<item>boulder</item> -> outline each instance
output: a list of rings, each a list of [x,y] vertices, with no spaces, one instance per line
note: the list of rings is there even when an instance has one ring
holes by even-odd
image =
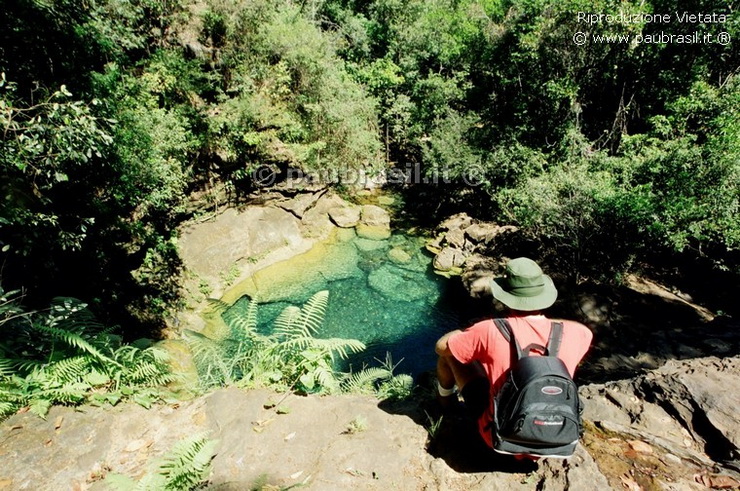
[[[447,245],[453,248],[460,249],[460,250],[465,249],[465,245],[466,241],[464,232],[459,229],[453,229],[445,234],[445,241]]]
[[[240,211],[231,208],[208,222],[191,225],[182,231],[178,244],[180,255],[186,267],[217,291],[223,282],[221,276],[239,263],[245,263],[262,258],[279,250],[288,249],[300,252],[306,249],[305,242],[300,230],[298,219],[292,214],[282,209],[270,207],[252,206]]]
[[[364,205],[361,209],[360,222],[356,228],[358,236],[374,240],[382,240],[387,239],[391,236],[390,221],[390,216],[386,210],[374,205]]]
[[[459,213],[452,216],[443,221],[439,226],[439,229],[444,230],[452,230],[457,229],[461,230],[466,228],[472,224],[473,220],[470,216],[465,213]]]
[[[397,199],[391,196],[380,196],[377,198],[377,202],[381,205],[385,206],[389,206],[395,204]]]
[[[302,218],[306,211],[316,204],[316,203],[324,193],[324,191],[316,193],[301,193],[291,199],[276,203],[277,206],[292,213],[298,218]]]
[[[361,209],[361,223],[366,225],[379,226],[390,226],[390,216],[388,212],[379,206],[373,205],[363,205]]]
[[[334,194],[325,194],[318,200],[314,206],[306,211],[301,220],[301,227],[304,237],[322,239],[327,238],[335,227],[329,215],[329,210],[336,208],[343,208],[351,205],[347,201]]]
[[[355,227],[359,223],[361,207],[354,205],[349,205],[347,206],[335,207],[328,210],[328,214],[330,218],[338,227],[347,228]]]
[[[433,262],[434,268],[441,271],[448,271],[460,267],[465,263],[466,257],[463,251],[449,247],[444,247],[435,258]]]
[[[481,222],[477,223],[474,223],[463,230],[465,234],[472,242],[479,244],[486,244],[490,242],[500,235],[509,233],[518,232],[518,227],[511,225],[507,225],[501,226],[494,223],[486,222]]]
[[[412,260],[412,256],[406,251],[399,247],[394,247],[388,252],[388,256],[391,261],[396,263],[403,264],[408,263]]]

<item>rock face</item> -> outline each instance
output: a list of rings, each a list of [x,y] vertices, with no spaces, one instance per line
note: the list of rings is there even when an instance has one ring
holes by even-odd
[[[581,394],[585,401],[586,435],[574,456],[567,461],[543,459],[538,466],[519,462],[485,449],[472,422],[456,417],[443,418],[432,439],[425,429],[430,419],[439,419],[430,402],[381,403],[369,396],[300,397],[259,390],[221,389],[194,400],[144,409],[128,402],[115,407],[52,408],[45,421],[29,413],[16,414],[0,424],[3,462],[0,479],[4,490],[108,489],[102,479],[109,471],[139,478],[179,440],[207,430],[217,442],[209,484],[216,489],[253,489],[256,483],[278,489],[298,485],[313,489],[489,489],[493,490],[702,489],[706,486],[738,489],[740,476],[732,467],[737,458],[739,358],[711,358],[672,362],[659,369],[632,379],[582,387]]]
[[[248,261],[282,250],[302,251],[311,246],[304,238],[300,230],[300,221],[293,214],[281,209],[269,207],[250,207],[240,212],[234,209],[228,209],[212,221],[192,226],[184,230],[178,243],[181,257],[187,269],[193,272],[210,285],[212,289],[217,290],[222,282],[220,277],[241,262]]]
[[[197,292],[208,297],[219,298],[232,283],[240,283],[257,271],[276,263],[304,253],[317,243],[328,238],[339,227],[372,241],[383,241],[391,236],[389,213],[375,205],[357,206],[326,190],[300,193],[288,199],[276,192],[267,205],[249,206],[242,210],[228,209],[210,221],[188,225],[181,232],[178,244],[181,257],[188,272],[185,279],[186,289],[196,298]],[[189,327],[194,328],[186,312],[178,320],[187,322]]]
[[[587,402],[584,416],[598,424],[603,421],[612,428],[628,427],[638,435],[642,433],[654,435],[663,447],[675,454],[700,455],[705,451],[718,460],[732,460],[740,457],[740,414],[737,409],[740,405],[740,357],[726,359],[714,358],[697,359],[688,362],[673,360],[656,370],[630,380],[590,386],[584,389],[583,394]]]

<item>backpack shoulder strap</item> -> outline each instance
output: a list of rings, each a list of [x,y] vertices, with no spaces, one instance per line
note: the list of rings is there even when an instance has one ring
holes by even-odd
[[[551,329],[547,345],[547,352],[548,356],[558,357],[558,355],[562,339],[563,331],[563,322],[551,322]]]
[[[506,341],[509,342],[512,347],[512,361],[520,360],[523,356],[521,348],[518,343],[512,329],[510,325],[506,319],[497,318],[493,319],[494,323],[501,333]]]

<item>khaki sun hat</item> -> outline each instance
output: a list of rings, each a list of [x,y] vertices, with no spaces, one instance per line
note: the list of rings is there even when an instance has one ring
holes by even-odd
[[[506,273],[504,277],[494,279],[491,283],[491,290],[494,298],[498,300],[511,309],[522,311],[533,311],[545,309],[551,306],[557,298],[557,291],[550,277],[545,275],[537,263],[527,257],[520,257],[509,261],[506,266]]]

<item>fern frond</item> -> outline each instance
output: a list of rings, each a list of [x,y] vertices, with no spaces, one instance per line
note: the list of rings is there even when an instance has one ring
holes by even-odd
[[[258,304],[255,299],[249,300],[246,312],[241,312],[233,308],[225,312],[222,316],[225,322],[229,327],[232,339],[241,340],[251,339],[255,336],[257,327],[257,310]]]
[[[208,439],[206,434],[198,434],[179,442],[165,458],[163,463],[159,468],[159,474],[165,477],[166,481],[164,489],[169,490],[187,490],[192,489],[204,482],[210,472],[211,462],[215,454],[216,441]]]
[[[32,400],[29,405],[29,409],[31,413],[35,414],[44,420],[46,416],[52,404],[51,400],[41,398]]]
[[[11,360],[7,358],[1,357],[0,360],[0,377],[8,377],[14,373],[14,369],[16,364]]]
[[[316,293],[300,308],[294,306],[286,307],[274,322],[274,332],[277,337],[284,340],[292,340],[296,341],[300,339],[300,343],[304,343],[303,340],[311,338],[320,328],[325,316],[325,312],[328,302],[328,298],[329,292],[325,290]]]
[[[54,327],[58,327],[64,330],[78,333],[87,332],[85,333],[102,332],[105,327],[97,320],[92,312],[88,309],[86,304],[76,298],[68,297],[57,297],[52,300],[50,308],[49,319]]]
[[[0,418],[3,418],[12,414],[16,411],[18,407],[17,405],[7,401],[2,401],[0,404]]]
[[[78,382],[72,382],[59,387],[55,387],[40,391],[33,394],[33,400],[46,400],[50,405],[54,403],[73,404],[78,404],[85,401],[88,390],[92,388],[89,384]]]
[[[227,384],[232,382],[232,367],[231,360],[224,351],[221,344],[197,332],[187,330],[183,333],[193,355],[193,360],[203,383],[208,387],[216,385]]]
[[[161,364],[165,364],[169,362],[171,358],[169,352],[164,349],[154,346],[144,349],[143,352],[144,356],[150,357],[152,361]]]
[[[44,368],[51,379],[61,384],[81,380],[84,375],[89,371],[94,361],[92,357],[88,355],[81,355],[75,357],[63,359]]]
[[[319,338],[311,338],[311,346],[320,348],[325,351],[333,357],[333,353],[337,352],[342,359],[348,358],[350,352],[354,354],[364,351],[366,349],[366,345],[360,341],[354,339],[332,338],[325,339]]]
[[[209,313],[211,312],[216,314],[220,314],[228,310],[230,306],[229,304],[219,299],[207,298],[206,301],[209,307]]]
[[[121,367],[120,363],[106,356],[102,353],[94,346],[87,341],[80,335],[67,330],[47,325],[39,324],[35,324],[34,327],[62,341],[69,346],[74,347],[91,354],[100,360]]]
[[[325,311],[328,304],[329,290],[322,290],[313,295],[304,305],[301,311],[301,318],[298,327],[300,331],[303,335],[309,335],[317,333],[325,317]]]
[[[124,373],[123,380],[125,383],[143,386],[154,386],[166,384],[174,380],[174,375],[170,373],[167,367],[160,364],[148,361],[140,361],[133,369]]]
[[[392,372],[384,368],[378,367],[371,367],[349,375],[342,385],[342,389],[346,392],[363,392],[373,388],[373,386],[376,382],[389,379],[393,376]]]
[[[294,326],[301,314],[301,309],[295,306],[288,306],[281,312],[275,320],[273,326],[274,326],[273,331],[277,338],[282,338],[289,339],[294,336]]]
[[[328,367],[319,365],[314,371],[313,374],[314,378],[318,383],[324,392],[332,393],[339,391],[340,383],[334,371]]]

